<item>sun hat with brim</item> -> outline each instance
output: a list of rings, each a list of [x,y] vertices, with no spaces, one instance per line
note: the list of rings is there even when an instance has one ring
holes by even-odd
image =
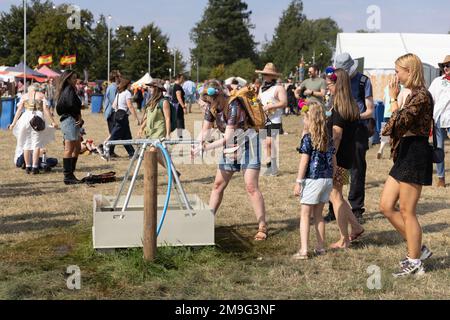
[[[156,87],[165,92],[166,90],[166,88],[164,86],[164,81],[160,79],[154,79],[149,83],[145,84],[146,86],[155,87]]]
[[[256,73],[264,75],[272,75],[277,77],[281,77],[282,75],[283,74],[279,73],[276,67],[273,63],[267,63],[263,70],[255,70],[255,74]]]
[[[342,69],[348,73],[350,75],[354,74],[358,67],[358,62],[357,60],[353,60],[349,53],[343,53],[341,54],[336,56],[335,61],[335,68],[338,69]]]
[[[440,68],[442,68],[443,69],[446,64],[450,63],[450,55],[447,55],[444,60],[443,62],[438,64]]]

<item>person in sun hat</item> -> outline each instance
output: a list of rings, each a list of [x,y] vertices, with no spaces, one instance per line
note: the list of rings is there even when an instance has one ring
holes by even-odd
[[[429,90],[433,97],[434,103],[434,117],[438,147],[444,149],[445,143],[445,138],[447,134],[450,134],[450,55],[448,55],[444,58],[443,62],[438,64],[443,73],[443,75],[436,78],[432,83]],[[445,188],[446,184],[445,179],[445,161],[436,165],[438,180],[437,186]]]
[[[266,163],[267,169],[264,175],[267,176],[278,176],[278,166],[276,145],[276,140],[282,127],[282,119],[283,111],[288,105],[286,89],[281,85],[277,85],[277,81],[281,76],[276,67],[273,63],[267,63],[263,70],[256,70],[255,72],[262,75],[263,83],[259,91],[259,98],[264,106],[264,110],[268,116],[268,123],[266,127],[267,132],[266,145],[266,151],[267,159]]]

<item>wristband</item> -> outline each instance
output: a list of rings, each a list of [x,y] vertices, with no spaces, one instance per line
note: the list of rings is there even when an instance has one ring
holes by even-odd
[[[303,184],[305,180],[303,179],[297,179],[296,182],[300,184]]]

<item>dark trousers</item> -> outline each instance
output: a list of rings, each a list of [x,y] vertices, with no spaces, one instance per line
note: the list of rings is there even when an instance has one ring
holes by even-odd
[[[362,213],[364,212],[365,193],[366,171],[367,169],[366,154],[369,148],[368,139],[369,139],[369,135],[367,127],[363,124],[359,124],[355,134],[356,138],[356,144],[355,153],[353,161],[353,166],[351,170],[351,181],[349,195],[348,199],[352,208],[354,212],[358,211]]]
[[[125,111],[120,110],[115,113],[114,126],[112,129],[110,141],[120,140],[131,140],[132,138],[129,122],[128,115]],[[132,145],[128,145],[124,146],[129,156],[133,156],[135,151]]]
[[[108,131],[111,136],[112,131],[114,127],[114,113],[116,112],[112,112],[108,119],[107,118]],[[111,146],[110,149],[110,153],[114,153],[115,147],[116,146]]]

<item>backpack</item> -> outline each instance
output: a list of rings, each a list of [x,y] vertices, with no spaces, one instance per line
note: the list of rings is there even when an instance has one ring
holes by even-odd
[[[365,109],[367,110],[367,108],[365,100],[365,90],[366,84],[369,79],[367,76],[363,75],[362,75],[360,80],[359,89],[359,95],[362,99],[364,102]],[[369,134],[369,137],[371,137],[375,134],[376,130],[376,122],[374,118],[369,118],[368,121],[366,126],[367,126]]]
[[[114,182],[116,181],[116,173],[114,172],[107,172],[109,173],[105,173],[98,175],[89,175],[81,180],[81,183],[84,183],[88,185],[98,184],[102,184]]]
[[[163,111],[163,105],[164,101],[167,101],[169,103],[170,107],[170,116],[171,132],[175,131],[176,128],[177,130],[177,110],[176,108],[170,100],[171,99],[166,98],[162,98],[157,106]],[[163,114],[164,116],[164,111]]]
[[[230,104],[238,98],[246,112],[249,121],[248,126],[258,131],[265,128],[267,121],[267,116],[263,109],[263,106],[257,95],[250,87],[246,86],[239,90],[232,93],[232,94],[229,98],[228,104]]]

